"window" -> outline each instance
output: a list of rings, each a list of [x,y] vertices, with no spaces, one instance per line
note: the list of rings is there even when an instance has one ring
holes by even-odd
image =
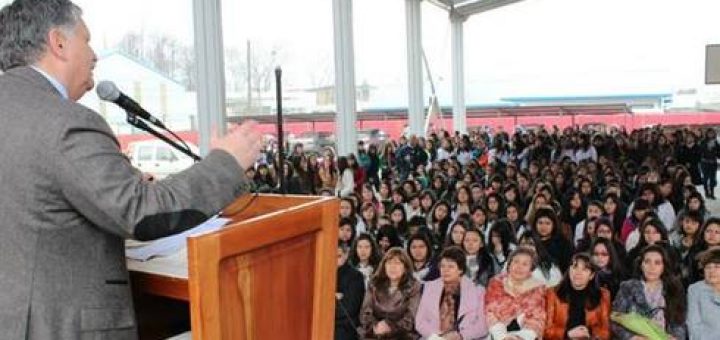
[[[154,147],[150,146],[140,146],[138,150],[138,161],[142,162],[143,161],[152,161],[153,155]]]
[[[160,161],[172,162],[177,160],[177,159],[170,149],[166,147],[158,147],[157,150],[157,160]]]

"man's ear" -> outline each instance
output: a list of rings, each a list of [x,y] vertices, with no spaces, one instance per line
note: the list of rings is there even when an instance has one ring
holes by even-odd
[[[65,33],[61,29],[57,28],[53,28],[49,30],[47,40],[47,52],[59,59],[66,59],[66,52],[68,40]]]

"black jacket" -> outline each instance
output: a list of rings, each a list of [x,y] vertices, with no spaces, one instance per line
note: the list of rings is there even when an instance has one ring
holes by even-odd
[[[359,318],[359,314],[365,294],[364,278],[362,274],[347,263],[337,269],[337,287],[336,292],[342,297],[336,300],[335,317],[335,340],[353,340],[358,339],[357,327],[360,327]]]

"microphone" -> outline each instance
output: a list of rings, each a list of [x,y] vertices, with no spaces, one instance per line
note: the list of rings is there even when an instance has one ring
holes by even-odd
[[[166,129],[163,123],[158,119],[153,116],[132,99],[121,92],[113,82],[109,81],[102,81],[96,86],[96,91],[99,98],[103,100],[113,102],[129,113],[136,115],[144,119],[161,128]]]

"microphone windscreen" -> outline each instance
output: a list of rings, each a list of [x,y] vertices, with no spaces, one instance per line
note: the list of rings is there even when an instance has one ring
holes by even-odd
[[[99,98],[103,100],[114,102],[116,100],[120,97],[120,92],[117,87],[113,82],[109,81],[101,81],[96,87],[96,92]]]

